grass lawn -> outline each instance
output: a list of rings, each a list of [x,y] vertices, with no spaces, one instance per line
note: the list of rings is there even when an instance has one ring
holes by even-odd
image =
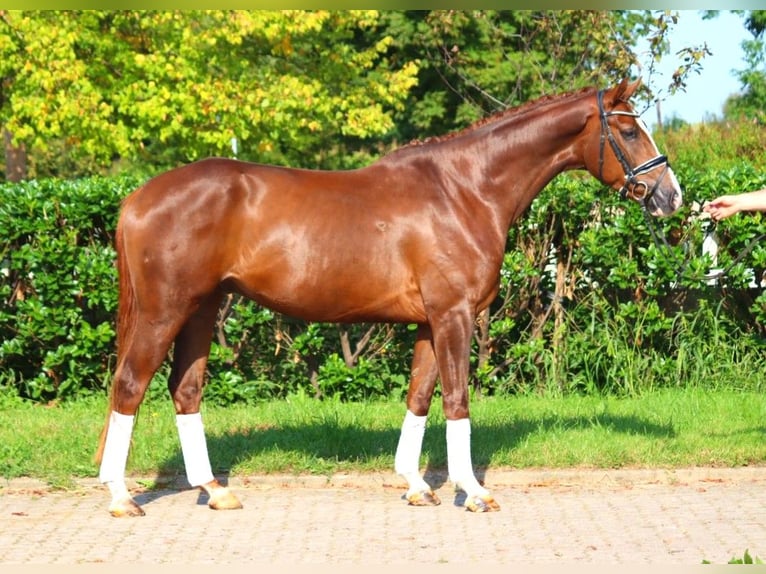
[[[677,468],[697,466],[729,467],[766,464],[766,396],[756,393],[675,389],[656,392],[637,398],[523,396],[472,400],[473,460],[476,467],[503,468]],[[213,469],[235,476],[270,473],[329,474],[340,472],[391,471],[405,405],[401,402],[342,403],[335,401],[319,401],[301,396],[254,406],[202,407]],[[27,477],[40,478],[54,485],[65,486],[74,478],[97,476],[98,468],[92,459],[106,414],[106,398],[45,407],[11,402],[0,406],[0,478]],[[128,473],[135,476],[183,475],[183,467],[170,399],[145,402],[137,419]],[[440,402],[434,402],[423,448],[422,468],[441,469],[446,467],[445,427]]]

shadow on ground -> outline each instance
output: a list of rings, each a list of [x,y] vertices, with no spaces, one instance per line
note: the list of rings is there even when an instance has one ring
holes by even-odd
[[[256,428],[220,434],[208,434],[208,450],[216,474],[225,477],[238,462],[266,452],[295,452],[313,458],[357,463],[379,457],[381,453],[393,455],[399,438],[399,429],[373,430],[332,421],[322,421],[317,423],[275,428]],[[677,434],[671,425],[655,423],[640,417],[602,413],[597,415],[570,417],[549,417],[513,420],[498,424],[483,424],[477,419],[473,419],[472,440],[473,462],[479,481],[484,479],[484,469],[490,468],[496,449],[512,449],[525,442],[532,435],[554,430],[575,431],[600,427],[615,433],[649,436],[655,438],[672,438]],[[425,471],[426,479],[436,490],[447,481],[446,458],[445,423],[429,423],[423,445],[423,452],[428,461]],[[180,450],[164,461],[158,474],[162,477],[183,477],[183,462]],[[373,454],[368,451],[369,445],[378,445]],[[158,486],[162,488],[162,481],[158,481]]]

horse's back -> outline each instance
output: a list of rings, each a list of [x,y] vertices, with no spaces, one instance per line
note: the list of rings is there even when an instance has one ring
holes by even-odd
[[[244,173],[268,167],[225,158],[208,158],[172,169],[155,176],[129,195],[123,204],[122,218],[132,215],[139,217],[148,215],[153,211],[160,210],[171,206],[178,210],[193,205],[206,195],[229,193],[238,188],[237,181],[242,178]]]

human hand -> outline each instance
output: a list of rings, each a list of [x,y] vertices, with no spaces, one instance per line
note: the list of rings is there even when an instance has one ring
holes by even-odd
[[[737,196],[725,195],[706,203],[703,207],[703,211],[710,214],[711,218],[715,221],[719,221],[736,213],[739,211],[737,204]]]

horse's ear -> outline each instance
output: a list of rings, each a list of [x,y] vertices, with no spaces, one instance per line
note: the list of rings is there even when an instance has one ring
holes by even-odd
[[[624,78],[619,85],[614,88],[614,101],[628,102],[640,86],[641,84],[641,79],[640,77],[633,82],[629,82],[627,78]]]

